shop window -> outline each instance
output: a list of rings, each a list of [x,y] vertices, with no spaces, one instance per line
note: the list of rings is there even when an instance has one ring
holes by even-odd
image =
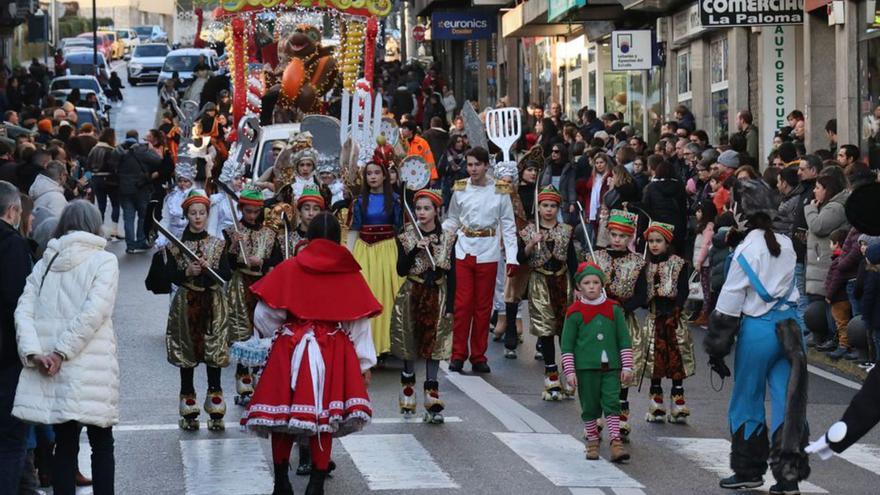
[[[692,100],[692,94],[691,60],[689,51],[683,51],[678,53],[677,60],[678,99],[679,103],[683,103],[687,100]]]
[[[861,42],[859,48],[859,59],[860,117],[859,121],[860,131],[859,137],[861,150],[866,157],[871,168],[880,168],[880,38],[874,33],[872,37]]]
[[[570,84],[570,98],[568,107],[570,116],[575,115],[582,105],[582,77],[572,78]]]
[[[598,111],[597,106],[597,74],[596,70],[590,70],[588,74],[588,106],[592,109]]]
[[[717,142],[721,136],[727,135],[729,130],[728,97],[728,40],[725,36],[710,42],[710,71],[711,95],[711,106],[713,122],[712,137]]]

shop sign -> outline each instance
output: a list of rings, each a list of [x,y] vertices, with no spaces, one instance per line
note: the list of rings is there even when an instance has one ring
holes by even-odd
[[[695,37],[705,32],[709,29],[702,25],[700,17],[700,8],[698,4],[694,2],[690,7],[678,12],[672,16],[673,34],[673,44],[679,44]]]
[[[795,28],[791,26],[762,27],[761,41],[762,61],[761,73],[762,77],[761,92],[763,101],[760,125],[762,140],[765,150],[772,149],[773,138],[777,130],[786,125],[786,116],[796,108],[795,93],[792,89],[799,83],[796,79],[796,59]]]
[[[431,31],[433,40],[456,40],[489,39],[496,30],[496,20],[495,15],[487,12],[433,12],[431,20]]]
[[[552,22],[574,8],[586,6],[586,0],[549,0],[548,13],[548,21]]]
[[[611,63],[612,71],[649,70],[652,68],[653,47],[651,30],[633,30],[629,31],[616,31],[612,32],[612,52]]]
[[[699,0],[700,18],[702,26],[752,26],[798,24],[802,24],[804,19],[804,0]]]

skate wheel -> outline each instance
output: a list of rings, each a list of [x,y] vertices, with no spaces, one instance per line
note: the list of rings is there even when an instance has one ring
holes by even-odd
[[[224,431],[225,429],[225,424],[222,419],[218,419],[220,420],[210,420],[208,424],[208,430],[211,431]]]
[[[194,431],[199,429],[199,423],[198,419],[193,419],[181,418],[179,421],[179,426],[182,430],[187,431]]]
[[[242,398],[239,396],[235,396],[234,399],[234,404],[237,405],[242,405]]]

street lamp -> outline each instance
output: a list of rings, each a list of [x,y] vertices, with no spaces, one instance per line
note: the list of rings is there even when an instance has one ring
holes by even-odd
[[[92,14],[93,48],[93,58],[94,74],[97,79],[98,75],[98,60],[97,53],[98,49],[97,34],[97,27],[96,4],[96,0],[92,0]]]

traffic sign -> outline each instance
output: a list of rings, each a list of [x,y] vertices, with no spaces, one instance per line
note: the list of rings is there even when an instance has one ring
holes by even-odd
[[[426,30],[424,26],[420,25],[413,26],[412,33],[413,37],[416,41],[421,42],[425,40],[425,36]]]

